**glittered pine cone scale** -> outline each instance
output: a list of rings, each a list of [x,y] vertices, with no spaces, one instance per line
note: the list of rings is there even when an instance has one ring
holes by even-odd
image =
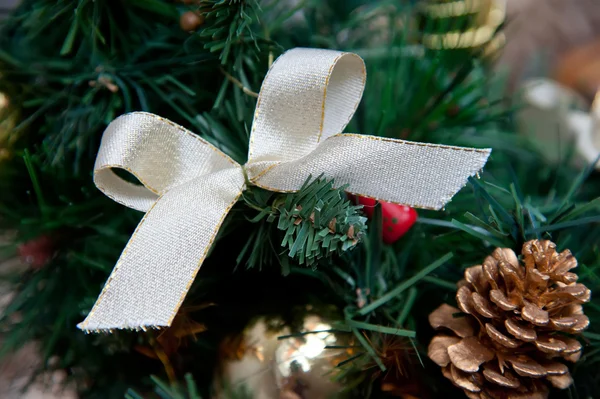
[[[581,357],[582,345],[571,335],[577,335],[589,326],[589,319],[583,313],[582,304],[590,300],[591,292],[585,285],[577,283],[578,275],[569,271],[577,266],[577,261],[568,250],[557,253],[555,244],[549,241],[532,240],[523,245],[521,262],[512,250],[498,247],[482,264],[467,269],[457,291],[456,300],[460,309],[444,304],[429,315],[431,327],[445,331],[432,339],[428,352],[429,357],[442,368],[443,375],[464,391],[468,398],[479,399],[548,398],[549,385],[564,389],[572,383],[568,368],[563,361],[576,362]]]

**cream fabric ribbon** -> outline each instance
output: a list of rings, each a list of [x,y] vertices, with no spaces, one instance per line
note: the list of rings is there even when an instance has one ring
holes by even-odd
[[[86,331],[105,331],[114,329],[170,326],[209,250],[226,215],[249,183],[278,193],[297,191],[309,176],[324,174],[340,185],[349,183],[352,193],[420,208],[441,209],[464,184],[468,177],[476,174],[486,163],[490,150],[424,144],[356,134],[340,134],[352,117],[362,96],[366,75],[363,60],[355,54],[313,49],[293,49],[278,58],[264,80],[256,107],[247,163],[241,166],[212,145],[178,125],[152,114],[138,112],[124,115],[112,122],[105,131],[95,166],[94,181],[98,188],[115,201],[146,213],[133,234],[90,314],[78,327]],[[137,177],[143,186],[129,183],[113,173],[112,168],[124,169]]]

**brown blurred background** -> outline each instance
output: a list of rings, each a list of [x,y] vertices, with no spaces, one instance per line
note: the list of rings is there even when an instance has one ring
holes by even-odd
[[[585,85],[584,81],[593,86],[600,81],[600,1],[596,0],[507,0],[506,46],[500,61],[500,65],[510,69],[511,73],[510,85],[514,90],[523,79],[540,76],[560,77],[561,82],[564,78],[567,84],[572,85],[578,84]]]

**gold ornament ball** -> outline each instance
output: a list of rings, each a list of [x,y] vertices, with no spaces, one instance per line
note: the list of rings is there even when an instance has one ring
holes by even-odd
[[[187,11],[181,15],[180,20],[180,25],[181,29],[187,32],[191,32],[194,31],[204,23],[205,18],[202,14],[192,11]]]
[[[493,54],[504,46],[504,37],[502,33],[496,33],[498,28],[506,19],[506,0],[480,0],[476,1],[462,0],[451,1],[441,0],[430,0],[423,3],[422,9],[424,15],[434,21],[439,20],[462,18],[470,16],[474,17],[470,27],[463,31],[454,30],[443,33],[424,33],[422,40],[425,47],[438,50],[445,49],[456,49],[477,48],[485,45],[485,55]]]
[[[331,345],[340,345],[340,337],[330,332],[323,332],[333,327],[316,315],[309,315],[304,318],[302,333],[288,338],[278,339],[280,337],[292,334],[291,329],[279,320],[268,320],[262,317],[245,329],[238,348],[230,351],[236,354],[235,358],[230,357],[222,360],[221,370],[216,382],[219,399],[224,399],[236,392],[244,391],[252,394],[253,399],[326,399],[341,390],[341,386],[331,380],[335,366],[341,361],[348,358],[348,354],[342,350],[325,348]]]
[[[15,107],[11,107],[10,100],[7,94],[0,92],[0,162],[7,160],[13,157],[12,150],[12,144],[18,139],[18,135],[14,131],[14,127],[16,126],[19,119],[19,113]]]

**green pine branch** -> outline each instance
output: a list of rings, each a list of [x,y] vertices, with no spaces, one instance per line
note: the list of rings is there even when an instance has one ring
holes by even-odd
[[[186,374],[183,381],[180,383],[169,384],[163,381],[154,375],[150,377],[154,386],[154,393],[163,399],[202,399],[202,397],[199,393],[198,387],[191,374]],[[136,390],[129,388],[125,395],[125,399],[143,399],[150,396],[140,395]],[[233,399],[245,399],[245,397],[239,396],[227,396]]]
[[[340,255],[356,247],[366,231],[366,219],[359,210],[363,207],[352,205],[343,191],[349,186],[334,187],[334,181],[321,177],[314,179],[310,176],[297,193],[282,195],[274,195],[257,188],[253,188],[247,192],[244,199],[251,208],[261,211],[250,221],[261,224],[238,257],[238,261],[244,259],[252,247],[252,253],[247,261],[248,267],[255,267],[262,258],[254,254],[260,253],[262,248],[267,247],[266,251],[271,252],[268,247],[273,247],[274,254],[281,252],[274,249],[281,246],[284,250],[279,258],[285,275],[289,272],[289,258],[299,264],[315,268],[320,260],[330,258],[334,255]],[[275,227],[282,233],[274,236],[270,230]],[[266,227],[269,223],[274,227]],[[280,241],[274,244],[274,240]]]
[[[210,27],[199,31],[198,35],[206,41],[205,48],[212,53],[218,52],[220,61],[223,65],[227,64],[236,46],[248,45],[254,46],[257,51],[259,50],[258,43],[252,25],[257,22],[259,6],[255,0],[202,0],[199,7],[199,11]]]

